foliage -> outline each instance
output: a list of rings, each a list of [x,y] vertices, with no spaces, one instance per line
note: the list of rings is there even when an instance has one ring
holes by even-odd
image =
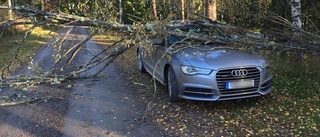
[[[152,19],[150,18],[151,14],[151,0],[150,2],[146,1],[136,1],[124,0],[124,5],[123,7],[125,15],[123,16],[124,18],[124,23],[127,24],[131,24],[138,21],[148,20]]]
[[[244,0],[240,2],[235,2],[232,0],[222,0],[218,2],[218,9],[220,20],[234,25],[252,29],[267,30],[276,31],[277,29],[286,30],[290,30],[291,14],[291,10],[290,1],[284,0],[258,0],[260,1],[254,0]],[[319,24],[320,19],[319,14],[320,2],[312,0],[313,1],[302,1],[303,27],[304,30],[311,31],[315,33],[319,33]]]
[[[231,24],[233,24],[237,26],[242,26],[246,28],[258,28],[262,26],[263,24],[263,17],[264,17],[268,14],[267,11],[267,7],[271,4],[270,2],[272,1],[268,0],[258,0],[260,1],[254,0],[244,0],[240,2],[235,2],[231,0],[222,0],[218,2],[218,8],[220,19],[221,20]]]
[[[117,10],[114,7],[116,3],[115,1],[111,1],[91,0],[86,0],[82,1],[76,0],[67,0],[62,3],[61,2],[60,9],[61,11],[67,13],[77,15],[93,18],[99,19],[102,20],[107,20],[105,19],[111,20],[115,19],[116,15],[115,11]]]

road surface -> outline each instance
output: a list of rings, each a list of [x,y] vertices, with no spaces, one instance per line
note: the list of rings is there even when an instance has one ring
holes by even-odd
[[[56,103],[60,104],[53,108],[50,104],[45,107],[41,107],[36,103],[29,105],[22,105],[0,109],[0,124],[0,136],[54,136],[73,137],[82,136],[80,137],[107,136],[119,137],[126,136],[151,136],[153,137],[162,136],[155,125],[143,118],[146,108],[144,102],[139,102],[139,98],[135,95],[135,91],[125,86],[124,82],[114,64],[112,64],[103,72],[101,77],[88,78],[75,80],[56,86],[47,85],[44,89],[43,86],[37,86],[31,89],[34,91],[44,90],[50,94],[50,93],[62,92],[69,95],[65,95],[66,99],[59,97],[48,102],[48,104]],[[34,63],[38,65],[43,71],[47,71],[53,68],[54,55],[56,52],[53,47],[55,44],[54,39],[63,38],[66,33],[73,27],[67,26],[59,31],[60,34],[47,41],[47,43],[41,47],[33,57]],[[98,44],[93,40],[86,43],[66,70],[68,72],[75,69],[77,65],[85,63],[98,53],[103,50],[105,45]],[[65,42],[65,47],[68,47],[67,43],[72,44],[78,43],[88,35],[87,28],[83,27],[75,27],[68,35]],[[42,72],[36,72],[32,71],[26,67],[22,67],[12,75],[31,74],[39,74]],[[101,64],[95,68],[82,73],[79,75],[89,77],[95,74],[105,64]],[[61,62],[60,67],[66,62]],[[41,102],[40,106],[46,103]]]

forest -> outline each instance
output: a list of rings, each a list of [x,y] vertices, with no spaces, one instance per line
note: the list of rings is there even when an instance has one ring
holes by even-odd
[[[237,2],[226,0],[165,0],[161,1],[151,0],[140,1],[120,0],[107,1],[95,0],[68,0],[64,1],[54,0],[49,1],[41,0],[26,0],[22,1],[14,0],[1,0],[2,5],[10,4],[16,6],[28,7],[55,13],[64,13],[72,15],[76,15],[104,21],[113,21],[118,22],[121,24],[135,24],[139,22],[145,22],[159,20],[185,20],[206,19],[211,18],[207,15],[212,15],[211,19],[219,23],[232,25],[242,29],[246,29],[252,32],[260,33],[281,39],[290,39],[293,29],[298,28],[301,32],[309,34],[313,36],[319,35],[319,27],[320,21],[319,8],[320,6],[319,1],[314,0],[300,1],[278,0],[280,1],[270,0],[246,0]],[[298,6],[298,16],[295,16],[292,9],[294,5]],[[295,17],[299,18],[300,25],[296,28],[294,21],[296,21]],[[2,8],[2,14],[7,15],[11,12]],[[10,16],[1,16],[0,20],[5,20]],[[300,35],[306,39],[310,38],[310,36]],[[42,18],[39,14],[36,18]],[[20,11],[16,10],[18,16]]]

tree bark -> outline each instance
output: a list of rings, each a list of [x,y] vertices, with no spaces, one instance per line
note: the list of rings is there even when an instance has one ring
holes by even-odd
[[[301,0],[291,0],[291,7],[292,21],[294,36],[295,38],[299,38],[299,33],[300,35],[299,31],[302,29],[301,10]],[[296,54],[295,54],[293,59],[298,62],[301,62],[303,58],[302,56],[303,56],[302,52],[301,51],[297,51]]]
[[[158,20],[157,11],[157,7],[156,0],[152,0],[152,2],[153,14],[156,20]]]
[[[13,4],[12,0],[8,0],[8,7],[9,5],[8,15],[10,20],[13,20],[13,11],[12,6],[13,8]]]
[[[184,20],[185,20],[185,0],[181,0],[181,19]]]
[[[214,21],[217,19],[216,6],[216,2],[217,4],[216,0],[206,0],[205,3],[205,16]]]
[[[193,15],[191,14],[194,14],[194,10],[195,6],[194,0],[187,0],[186,5],[186,12],[185,16],[186,14],[185,18],[187,19],[191,19],[189,18]]]
[[[119,0],[119,23],[122,24],[123,22],[123,11],[122,4],[122,0]]]
[[[291,7],[292,19],[292,23],[293,27],[297,29],[301,29],[302,28],[301,13],[301,1],[299,0],[292,0],[291,3]]]
[[[173,19],[176,20],[177,20],[177,0],[173,0],[171,4],[172,11],[175,15]]]
[[[45,8],[45,4],[44,0],[41,0],[41,10],[44,10]]]
[[[191,5],[191,1],[190,0],[186,0],[186,11],[185,18],[188,19],[189,19],[190,9]]]

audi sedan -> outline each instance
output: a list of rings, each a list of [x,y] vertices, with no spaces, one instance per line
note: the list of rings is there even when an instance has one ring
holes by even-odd
[[[226,48],[222,45],[218,43],[202,43],[192,39],[186,40],[173,35],[165,37],[163,39],[155,38],[142,41],[137,49],[138,70],[141,72],[147,72],[166,87],[168,91],[170,101],[175,102],[182,98],[183,99],[206,101],[228,100],[235,99],[254,97],[268,94],[271,90],[272,81],[272,77],[268,70],[268,64],[267,60],[257,55],[238,50]],[[189,46],[191,42],[193,46]]]

